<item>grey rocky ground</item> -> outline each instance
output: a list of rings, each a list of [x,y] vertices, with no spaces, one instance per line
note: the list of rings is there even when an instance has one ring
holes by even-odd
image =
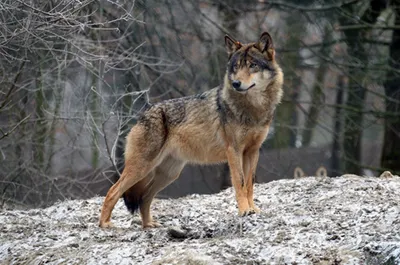
[[[238,218],[233,191],[229,189],[214,195],[193,195],[180,199],[156,200],[152,207],[154,216],[165,227],[143,231],[140,227],[139,219],[128,214],[120,200],[113,213],[113,221],[117,228],[103,230],[97,227],[102,198],[98,197],[88,200],[65,201],[48,208],[25,211],[0,211],[0,264],[206,264],[391,264],[400,264],[400,177],[371,178],[346,175],[338,178],[323,178],[311,177],[294,180],[282,180],[256,185],[255,199],[262,210],[261,214]]]

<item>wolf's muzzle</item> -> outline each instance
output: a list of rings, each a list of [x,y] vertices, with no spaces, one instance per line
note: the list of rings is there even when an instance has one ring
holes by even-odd
[[[236,80],[232,82],[232,85],[234,89],[238,92],[245,92],[249,90],[256,85],[255,84],[254,82],[251,86],[250,86],[247,88],[242,88],[241,86],[241,82]],[[236,85],[238,84],[234,82],[238,82],[239,85]]]

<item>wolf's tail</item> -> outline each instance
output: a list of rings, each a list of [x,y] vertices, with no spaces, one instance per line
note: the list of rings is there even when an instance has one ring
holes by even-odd
[[[139,209],[142,202],[143,192],[145,185],[144,180],[142,180],[137,183],[126,191],[123,195],[124,202],[129,212],[133,214]],[[124,159],[122,158],[123,154],[120,154],[120,158],[118,161],[117,166],[119,171],[123,173],[125,166]],[[116,173],[117,176],[120,177],[120,175]]]
[[[136,161],[134,153],[141,153],[140,158],[143,160],[145,156],[149,168],[151,165],[150,161],[153,161],[161,151],[166,141],[168,134],[168,127],[166,114],[163,108],[158,107],[150,110],[140,118],[138,124],[133,127],[127,137],[125,152],[125,166],[123,174],[131,175],[131,174],[136,174],[134,165],[141,162]],[[151,183],[153,179],[151,171],[142,173],[147,175],[145,176],[136,176],[142,179],[127,190],[123,195],[124,202],[130,212],[133,213],[139,209],[143,202],[144,197],[151,188]],[[127,168],[129,164],[131,168]],[[129,172],[125,173],[125,169]]]
[[[123,195],[124,202],[129,212],[133,214],[138,210],[143,202],[143,197],[145,194],[149,185],[149,178],[145,178],[140,181],[127,190]]]

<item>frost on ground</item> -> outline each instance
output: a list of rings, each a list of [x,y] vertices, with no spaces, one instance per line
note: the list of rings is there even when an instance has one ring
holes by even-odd
[[[103,198],[98,197],[88,200],[65,201],[48,208],[25,211],[0,211],[0,264],[210,264],[388,264],[400,264],[400,177],[370,178],[347,175],[337,178],[318,178],[312,177],[293,180],[282,180],[256,185],[255,194],[256,202],[262,210],[261,214],[239,218],[232,188],[215,195],[193,195],[180,199],[156,200],[152,207],[154,217],[165,227],[143,231],[140,227],[139,218],[130,216],[120,200],[113,213],[113,221],[117,228],[106,230],[98,228],[98,219]]]

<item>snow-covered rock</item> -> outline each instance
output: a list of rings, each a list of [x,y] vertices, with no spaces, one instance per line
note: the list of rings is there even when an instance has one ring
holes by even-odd
[[[154,218],[163,224],[163,228],[141,230],[139,217],[129,215],[122,202],[117,203],[112,219],[117,228],[103,230],[98,227],[98,219],[103,198],[99,197],[88,200],[64,201],[45,209],[35,209],[27,211],[0,211],[0,264],[211,264],[400,264],[400,177],[386,178],[358,177],[351,174],[336,178],[323,178],[311,177],[294,180],[281,180],[255,186],[255,201],[262,210],[261,214],[241,218],[237,216],[237,210],[233,190],[229,189],[215,195],[194,195],[172,200],[156,200],[152,208]]]

